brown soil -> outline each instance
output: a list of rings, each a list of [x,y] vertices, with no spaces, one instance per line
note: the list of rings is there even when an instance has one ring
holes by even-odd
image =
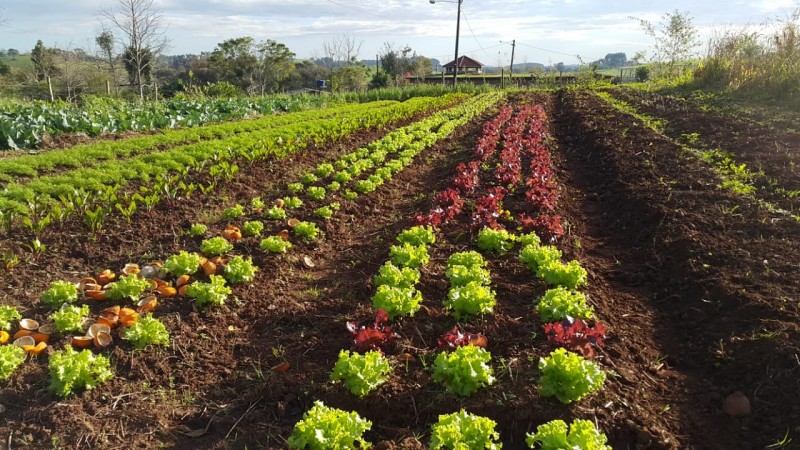
[[[222,309],[198,313],[187,300],[163,301],[157,313],[173,334],[171,347],[134,352],[123,340],[110,353],[117,378],[95,389],[61,401],[47,391],[47,358],[27,362],[3,386],[0,437],[13,448],[261,448],[283,448],[293,426],[314,400],[359,413],[375,424],[366,437],[380,448],[422,448],[438,415],[462,408],[497,420],[505,449],[523,449],[525,433],[549,419],[595,418],[615,448],[760,448],[777,440],[800,421],[798,378],[798,286],[792,277],[800,260],[797,225],[762,220],[765,213],[745,204],[738,216],[725,216],[716,205],[740,204],[741,199],[718,190],[713,174],[667,141],[586,93],[563,93],[532,97],[547,106],[552,119],[552,150],[563,192],[558,212],[569,224],[569,232],[558,245],[568,258],[576,258],[591,272],[587,292],[611,332],[598,361],[610,374],[603,390],[569,407],[537,395],[538,359],[549,351],[530,305],[547,288],[509,254],[488,258],[499,303],[494,314],[464,325],[488,335],[497,382],[464,400],[448,394],[429,378],[437,338],[456,323],[442,308],[445,260],[452,252],[472,248],[474,233],[464,222],[447,225],[431,249],[431,262],[422,272],[423,308],[414,317],[396,321],[395,330],[403,337],[386,352],[393,358],[407,351],[414,359],[397,365],[390,381],[361,401],[327,379],[339,351],[352,345],[344,324],[348,320],[368,321],[371,315],[372,277],[387,258],[389,246],[417,211],[428,211],[432,194],[450,185],[457,162],[468,161],[484,116],[420,155],[410,167],[373,193],[343,204],[342,211],[324,224],[325,238],[313,244],[296,243],[286,256],[263,255],[253,237],[238,243],[234,253],[252,255],[260,270],[253,284],[234,287],[234,297]],[[260,196],[266,201],[284,195],[284,185],[321,161],[328,161],[382,134],[370,131],[281,161],[265,161],[249,166],[211,198],[200,195],[135,214],[132,223],[112,221],[99,237],[87,236],[83,225],[70,222],[61,230],[42,237],[49,252],[3,276],[2,302],[24,306],[56,278],[76,279],[103,268],[160,260],[180,249],[197,250],[200,242],[180,234],[193,222],[211,223],[209,236],[226,226],[215,219],[223,208]],[[722,398],[739,389],[753,404],[753,415],[736,419],[721,413]],[[308,219],[316,205],[307,203],[297,214]],[[291,364],[288,372],[270,370],[282,361]],[[302,266],[303,255],[317,263],[311,270]],[[269,235],[282,227],[266,220]],[[27,308],[41,319],[45,309]]]

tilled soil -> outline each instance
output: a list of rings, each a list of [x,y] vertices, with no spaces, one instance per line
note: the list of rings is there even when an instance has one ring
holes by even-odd
[[[557,245],[568,258],[578,259],[591,274],[586,293],[611,331],[597,360],[609,375],[603,390],[569,407],[537,395],[538,359],[550,352],[531,306],[547,287],[516,260],[516,252],[487,258],[498,300],[495,313],[461,325],[487,335],[497,382],[464,400],[446,393],[429,375],[438,337],[457,323],[444,311],[446,259],[452,252],[474,248],[474,232],[465,221],[444,226],[422,275],[423,308],[413,317],[398,320],[393,327],[402,337],[386,350],[396,365],[390,381],[362,400],[327,379],[340,350],[351,348],[346,320],[370,321],[372,280],[399,231],[409,226],[414,213],[430,209],[432,194],[449,186],[458,162],[469,161],[484,115],[418,156],[412,165],[374,193],[343,204],[342,211],[322,225],[326,237],[313,244],[297,243],[287,254],[275,257],[260,252],[255,237],[238,243],[234,253],[251,255],[260,269],[253,284],[234,287],[234,297],[220,310],[196,312],[187,299],[163,301],[156,313],[172,332],[171,347],[134,352],[123,340],[109,353],[117,378],[95,389],[62,401],[47,391],[46,358],[28,362],[1,386],[0,441],[12,448],[282,448],[294,425],[315,400],[358,413],[374,422],[366,437],[380,448],[426,448],[429,427],[439,415],[463,408],[497,421],[505,449],[525,449],[524,435],[549,419],[595,419],[614,448],[758,449],[779,440],[800,423],[797,298],[798,227],[746,204],[732,217],[718,207],[743,203],[741,199],[717,189],[713,173],[669,142],[589,94],[571,91],[511,99],[544,103],[551,117],[551,149],[562,194],[557,211],[568,224],[568,232]],[[99,237],[88,236],[83,225],[69,222],[62,231],[42,237],[49,247],[47,254],[4,275],[2,302],[22,305],[35,300],[51,279],[76,279],[103,268],[160,260],[180,249],[198,250],[200,241],[181,234],[193,222],[211,223],[209,237],[226,226],[215,221],[222,209],[259,195],[267,202],[285,194],[285,185],[319,162],[331,160],[381,135],[372,131],[280,161],[266,161],[242,168],[238,176],[211,197],[199,195],[135,215],[131,224],[113,220]],[[720,410],[725,396],[740,390],[751,400],[752,415],[731,419]],[[296,215],[308,220],[316,204],[306,204]],[[269,235],[283,227],[266,220]],[[316,266],[305,268],[301,257],[309,256]]]

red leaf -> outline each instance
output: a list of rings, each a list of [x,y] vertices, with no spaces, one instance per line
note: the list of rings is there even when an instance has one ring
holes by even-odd
[[[384,325],[388,320],[388,315],[386,311],[379,309],[376,311],[374,323],[368,326],[360,326],[353,322],[347,322],[346,327],[353,337],[356,350],[362,352],[372,350],[382,351],[382,347],[400,336],[391,331],[391,326]]]
[[[485,348],[488,344],[488,340],[482,333],[462,333],[456,325],[452,330],[446,333],[440,338],[438,340],[438,344],[439,348],[443,348],[454,349],[460,346],[472,345]]]
[[[579,353],[587,358],[593,358],[595,354],[594,346],[602,347],[605,336],[606,328],[604,324],[596,321],[593,327],[580,319],[566,319],[565,321],[543,324],[543,329],[548,339],[548,342],[561,346],[569,350]]]

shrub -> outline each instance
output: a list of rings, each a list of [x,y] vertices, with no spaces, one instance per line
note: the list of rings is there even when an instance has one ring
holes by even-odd
[[[444,384],[448,392],[461,396],[468,396],[484,385],[490,385],[494,382],[493,371],[488,364],[491,360],[491,354],[483,348],[471,345],[461,346],[451,352],[441,352],[434,361],[433,378],[436,382]]]
[[[349,412],[325,406],[321,401],[316,401],[313,407],[303,415],[303,419],[296,424],[291,435],[287,441],[288,446],[293,449],[330,450],[350,450],[354,448],[369,448],[371,444],[362,438],[363,433],[371,428],[372,424],[369,420],[363,419],[355,412]]]
[[[589,319],[593,318],[593,308],[587,304],[586,297],[580,292],[572,291],[562,287],[558,287],[553,289],[548,290],[536,305],[536,309],[543,323],[556,322],[566,319],[567,317],[583,319]]]
[[[545,396],[554,396],[560,401],[565,404],[576,401],[597,390],[602,386],[605,380],[605,373],[594,363],[575,353],[569,352],[562,348],[554,350],[547,358],[541,358],[538,365],[541,374],[540,379],[540,395]]]
[[[358,353],[352,353],[346,350],[342,350],[330,376],[332,381],[343,381],[345,385],[351,393],[359,397],[363,397],[383,383],[388,380],[387,375],[391,372],[391,368],[387,360],[380,351],[371,350],[362,355]]]
[[[432,425],[430,450],[445,449],[458,450],[456,449],[475,450],[485,449],[494,450],[500,450],[502,446],[501,442],[496,442],[499,438],[499,433],[495,431],[496,422],[488,418],[471,414],[463,410],[458,412],[439,416],[438,422]]]

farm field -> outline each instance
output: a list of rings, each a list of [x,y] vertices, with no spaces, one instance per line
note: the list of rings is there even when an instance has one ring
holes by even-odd
[[[109,372],[92,390],[52,388],[49,364],[71,345],[77,347],[85,330],[47,334],[49,340],[39,356],[30,355],[0,383],[0,441],[10,448],[284,448],[297,442],[295,427],[317,400],[372,422],[362,437],[378,449],[431,448],[431,427],[443,415],[463,410],[496,421],[497,440],[506,449],[529,448],[525,437],[550,420],[593,422],[612,448],[699,449],[752,449],[800,439],[800,325],[798,267],[800,252],[794,134],[618,90],[606,93],[569,89],[420,98],[194,128],[219,132],[162,138],[182,131],[139,137],[147,146],[126,146],[125,140],[81,144],[104,156],[102,162],[74,148],[54,151],[70,156],[71,166],[48,163],[49,154],[0,160],[4,218],[0,247],[7,270],[1,273],[0,305],[17,307],[22,316],[46,323],[62,301],[47,302],[53,281],[79,282],[93,276],[98,285],[151,280],[117,298],[120,285],[84,289],[68,302],[89,307],[89,319],[110,324],[111,345],[86,351],[109,358]],[[390,366],[385,382],[361,398],[330,378],[342,350],[365,351],[379,347]],[[474,385],[460,385],[440,372],[442,360],[466,348],[489,355],[491,375]],[[140,323],[150,314],[164,324],[170,340],[138,350],[133,332],[113,305],[138,309]],[[591,386],[580,386],[576,378],[548,384],[553,369],[541,363],[565,346],[591,375]],[[591,328],[572,340],[542,325],[562,322],[564,310],[539,300],[561,290],[578,292],[568,314]],[[179,293],[181,269],[172,264],[181,251],[205,255],[188,273],[191,285]],[[750,413],[732,416],[727,399],[738,391],[749,400]],[[231,292],[223,299],[198,293],[224,278]],[[117,187],[103,193],[81,187],[83,179]],[[376,304],[388,312],[390,332],[376,313]],[[59,196],[56,182],[83,195]],[[127,264],[137,264],[141,273],[122,274]],[[406,301],[400,306],[388,300],[398,291]],[[475,304],[458,301],[473,296],[486,302]],[[105,268],[117,276],[99,282]],[[118,171],[114,178],[101,178],[110,167]],[[10,336],[21,327],[12,319]],[[485,230],[506,229],[512,236]]]

